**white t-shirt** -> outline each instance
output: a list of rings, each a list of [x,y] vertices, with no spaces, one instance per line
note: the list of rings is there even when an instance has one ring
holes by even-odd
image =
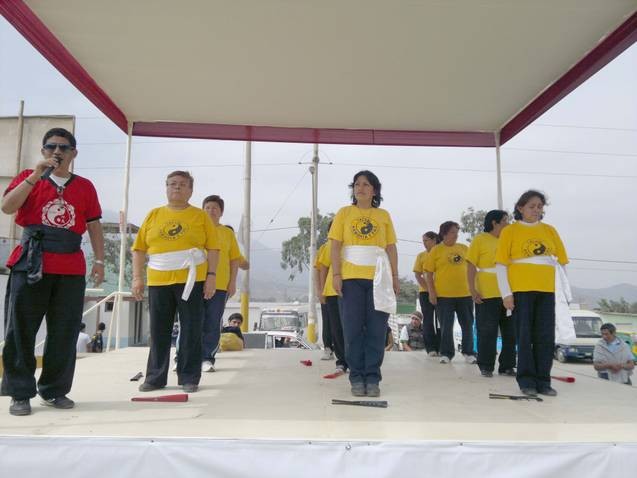
[[[87,345],[90,343],[91,339],[89,335],[84,332],[80,332],[78,338],[76,348],[76,352],[79,353],[86,353],[87,351]]]

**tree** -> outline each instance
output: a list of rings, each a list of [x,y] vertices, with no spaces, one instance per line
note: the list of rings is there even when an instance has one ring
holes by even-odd
[[[120,239],[118,235],[104,234],[104,255],[105,269],[118,276],[119,272]],[[127,234],[126,247],[125,271],[124,278],[124,288],[130,290],[132,283],[132,256],[130,249],[133,240],[131,235]]]
[[[468,210],[461,213],[460,222],[460,231],[468,235],[466,239],[469,243],[478,234],[482,232],[484,227],[484,219],[487,213],[485,210],[476,210],[472,207],[468,207]]]
[[[301,217],[298,221],[298,225],[299,231],[297,235],[282,243],[281,260],[281,267],[285,270],[290,269],[289,280],[293,280],[297,273],[301,273],[305,270],[309,269],[310,255],[310,235],[311,219],[308,217]],[[318,214],[317,229],[317,248],[327,241],[328,228],[330,221],[334,218],[334,213],[330,213],[325,216]]]
[[[622,297],[619,301],[614,300],[602,299],[598,301],[599,308],[603,312],[628,313],[637,313],[637,302],[630,303]]]
[[[410,304],[415,304],[418,297],[419,288],[417,284],[411,280],[403,277],[399,277],[400,290],[397,299],[397,303]]]

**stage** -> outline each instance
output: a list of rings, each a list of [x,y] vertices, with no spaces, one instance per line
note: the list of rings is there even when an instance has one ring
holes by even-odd
[[[386,354],[380,400],[388,400],[387,409],[332,405],[331,398],[352,400],[346,375],[330,381],[321,377],[333,371],[334,361],[320,361],[321,351],[287,350],[251,350],[219,354],[216,373],[204,373],[199,392],[191,394],[187,403],[131,402],[131,397],[181,393],[172,371],[165,390],[142,394],[130,378],[145,368],[148,348],[129,348],[106,354],[88,354],[78,359],[73,391],[68,395],[78,403],[73,410],[53,410],[32,399],[33,414],[23,418],[8,415],[9,397],[0,399],[0,469],[13,471],[23,478],[42,475],[44,469],[58,469],[68,476],[90,472],[77,467],[98,455],[103,468],[111,459],[134,471],[143,461],[154,476],[161,476],[167,465],[219,470],[216,476],[287,476],[287,471],[276,472],[278,464],[300,467],[307,476],[331,476],[347,465],[357,475],[367,469],[375,476],[387,476],[407,464],[450,477],[453,470],[465,470],[464,476],[500,476],[534,476],[542,470],[560,470],[568,477],[597,470],[607,472],[623,460],[633,469],[637,448],[637,388],[597,380],[590,364],[568,365],[554,364],[553,375],[575,376],[576,383],[553,382],[560,395],[537,402],[488,399],[489,393],[520,394],[513,377],[481,378],[476,365],[468,365],[458,356],[447,366],[421,353],[390,352]],[[77,463],[71,471],[61,465],[63,457]],[[311,368],[299,363],[311,358]],[[496,463],[509,463],[504,470]]]

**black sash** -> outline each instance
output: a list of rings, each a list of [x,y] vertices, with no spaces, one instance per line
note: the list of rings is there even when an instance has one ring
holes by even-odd
[[[21,240],[21,245],[23,249],[20,257],[11,270],[27,272],[27,283],[32,284],[36,283],[42,279],[43,268],[42,261],[42,252],[48,252],[66,254],[76,252],[80,250],[82,237],[81,235],[67,229],[43,225],[31,225],[24,228]]]

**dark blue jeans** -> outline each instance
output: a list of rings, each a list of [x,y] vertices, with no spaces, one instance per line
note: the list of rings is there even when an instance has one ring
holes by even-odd
[[[439,348],[439,329],[436,325],[435,320],[435,307],[430,303],[428,292],[419,292],[419,298],[421,309],[423,316],[423,333],[425,345],[425,348],[428,353],[433,351],[437,352]]]
[[[217,290],[210,300],[204,300],[204,315],[202,337],[202,361],[209,360],[214,364],[215,360],[215,356],[218,350],[222,325],[222,319],[226,303],[227,291],[223,290]]]
[[[322,339],[324,348],[330,348],[333,352],[334,347],[331,328],[330,323],[330,311],[327,303],[323,304],[320,304],[321,308],[322,324]]]
[[[373,300],[373,281],[365,279],[348,279],[343,281],[342,290],[342,321],[345,346],[345,357],[350,369],[350,383],[378,384],[382,378],[380,369],[384,355],[384,349],[387,325],[389,314],[375,310]]]
[[[502,340],[502,348],[499,357],[499,364],[498,371],[502,372],[515,368],[516,363],[515,340],[515,329],[513,317],[506,317],[506,310],[503,305],[502,298],[484,298],[482,304],[475,304],[476,316],[476,324],[478,339],[478,365],[481,370],[494,372],[497,349],[498,328],[500,332]]]
[[[455,353],[455,347],[453,334],[454,316],[454,311],[458,318],[458,321],[462,331],[462,342],[461,349],[463,354],[468,355],[474,355],[473,322],[473,303],[472,299],[469,295],[468,297],[438,297],[436,309],[441,328],[440,339],[440,354],[450,359],[454,357]]]
[[[340,298],[337,296],[326,296],[326,305],[328,309],[329,319],[329,325],[331,332],[333,351],[336,357],[336,365],[342,367],[346,370],[349,369],[345,357],[345,349],[341,316],[340,310],[341,310]]]
[[[555,343],[555,293],[530,291],[531,292],[514,292],[514,304],[513,317],[515,322],[518,353],[517,381],[520,388],[536,388],[539,392],[548,389],[551,385],[551,379],[550,375],[552,366]]]

